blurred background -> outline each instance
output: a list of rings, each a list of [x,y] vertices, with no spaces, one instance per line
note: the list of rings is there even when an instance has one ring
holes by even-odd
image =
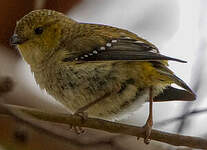
[[[56,10],[65,13],[70,17],[80,22],[96,23],[109,25],[126,29],[133,32],[155,44],[159,48],[161,53],[173,57],[188,61],[187,65],[174,62],[170,62],[170,68],[194,90],[197,94],[197,101],[191,102],[176,102],[154,103],[154,128],[168,132],[171,132],[194,136],[207,137],[207,131],[206,127],[207,119],[207,102],[205,102],[206,96],[206,82],[207,69],[205,66],[206,60],[207,40],[206,36],[207,28],[207,0],[149,0],[132,0],[128,1],[122,0],[105,0],[103,1],[97,0],[23,0],[19,1],[15,0],[0,0],[0,76],[10,76],[14,81],[15,85],[12,91],[8,94],[3,96],[4,103],[19,105],[57,112],[66,112],[65,108],[54,100],[43,91],[38,88],[31,73],[28,65],[24,63],[17,50],[9,45],[9,38],[13,33],[16,21],[32,10],[44,8]],[[91,131],[93,134],[86,135],[83,139],[86,147],[92,143],[102,139],[106,139],[115,143],[110,149],[155,149],[158,144],[146,146],[139,142],[133,137],[123,136],[115,136],[110,134]],[[130,117],[120,121],[124,123],[142,126],[145,122],[148,115],[148,104],[144,104],[142,108],[133,113]],[[0,145],[5,149],[8,141],[0,135]],[[176,147],[171,147],[168,145],[160,145],[166,149],[176,149]],[[92,135],[99,138],[95,141],[90,141]],[[0,126],[0,133],[6,128]],[[126,148],[126,143],[130,143],[132,146]],[[0,122],[6,121],[0,117]],[[8,137],[9,140],[14,137]],[[36,136],[40,138],[38,133]],[[91,149],[96,148],[92,146]]]

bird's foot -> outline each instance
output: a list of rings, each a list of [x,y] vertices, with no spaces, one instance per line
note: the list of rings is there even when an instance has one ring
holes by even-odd
[[[146,123],[143,127],[145,131],[145,135],[144,142],[145,144],[149,144],[150,142],[150,137],[152,128],[152,124],[153,124],[151,119],[149,119],[149,121],[148,119]]]
[[[71,124],[70,129],[72,130],[78,135],[85,133],[85,131],[82,127],[76,126],[72,126]]]
[[[80,117],[81,117],[82,123],[84,123],[88,118],[88,114],[85,112],[77,111],[73,114]],[[76,134],[80,135],[81,134],[85,133],[85,131],[82,127],[78,126],[75,126],[71,125],[71,130],[74,130]]]

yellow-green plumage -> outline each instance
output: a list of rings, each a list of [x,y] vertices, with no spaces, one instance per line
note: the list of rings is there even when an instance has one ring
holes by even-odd
[[[51,10],[36,10],[23,17],[17,24],[15,32],[22,40],[18,43],[18,48],[24,59],[29,64],[37,82],[42,89],[44,89],[73,112],[89,103],[107,95],[105,98],[87,110],[88,114],[95,117],[108,118],[119,117],[136,109],[149,98],[149,88],[153,87],[153,98],[161,93],[165,87],[172,83],[176,83],[190,92],[192,92],[183,81],[176,77],[167,67],[167,60],[172,58],[162,57],[156,47],[147,41],[128,31],[108,26],[92,24],[87,24],[79,23],[66,17],[62,14]],[[44,30],[41,34],[33,32],[40,27]],[[153,56],[148,59],[148,53]],[[136,56],[131,54],[136,54]]]

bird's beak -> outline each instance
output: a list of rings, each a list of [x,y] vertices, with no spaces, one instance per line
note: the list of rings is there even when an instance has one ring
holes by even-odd
[[[16,34],[14,34],[10,39],[10,44],[12,45],[16,45],[21,44],[25,42],[25,40],[21,38],[21,37]]]

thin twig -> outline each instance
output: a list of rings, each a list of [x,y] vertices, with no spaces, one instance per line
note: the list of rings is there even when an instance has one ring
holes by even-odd
[[[157,127],[169,124],[176,121],[182,120],[184,118],[191,117],[189,116],[196,115],[202,113],[207,113],[207,109],[206,108],[204,109],[198,110],[194,110],[188,113],[181,116],[176,117],[169,119],[164,120],[159,122],[155,124]]]
[[[21,116],[22,113],[25,114],[32,116],[41,120],[49,121],[59,123],[70,124],[68,125],[78,126],[96,129],[103,130],[108,132],[125,134],[140,137],[145,137],[145,131],[142,127],[138,127],[119,123],[112,122],[104,120],[93,118],[89,118],[85,121],[83,122],[82,118],[80,116],[68,114],[62,114],[58,113],[54,114],[54,113],[43,112],[38,110],[22,107],[9,105],[5,105],[11,112],[14,115]],[[156,130],[152,130],[151,136],[150,139],[166,143],[177,146],[187,146],[193,148],[207,149],[207,140],[197,137],[185,136],[177,134],[169,133],[161,131]]]

